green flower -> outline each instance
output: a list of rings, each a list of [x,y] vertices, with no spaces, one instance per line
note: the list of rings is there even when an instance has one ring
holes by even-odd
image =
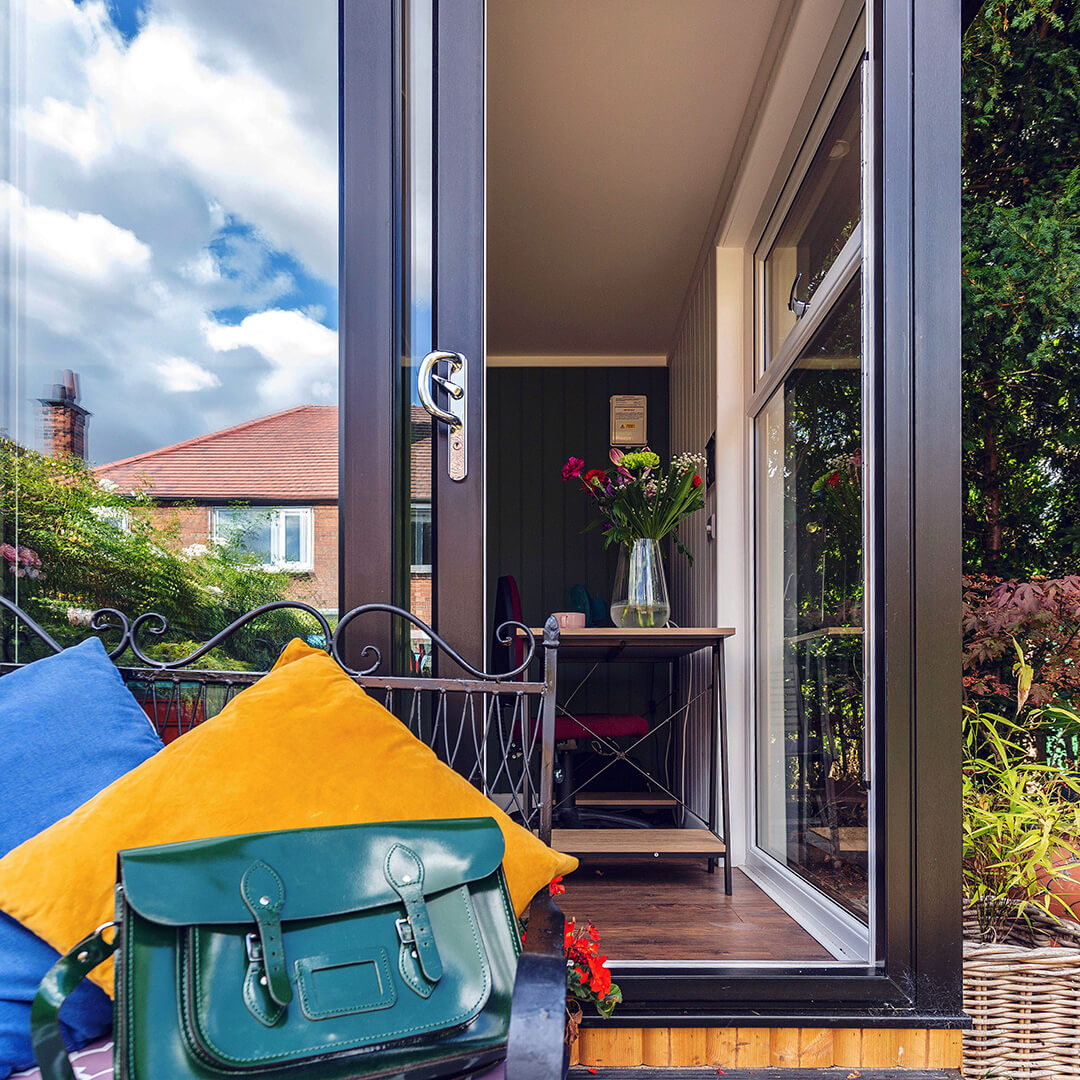
[[[623,467],[632,471],[639,469],[653,469],[658,467],[660,463],[659,455],[647,450],[624,453],[619,463]]]

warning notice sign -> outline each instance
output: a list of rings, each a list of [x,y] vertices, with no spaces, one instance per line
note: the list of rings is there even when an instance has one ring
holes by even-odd
[[[643,395],[612,395],[610,399],[610,441],[612,446],[645,446],[647,442],[646,420],[647,414],[647,398]]]

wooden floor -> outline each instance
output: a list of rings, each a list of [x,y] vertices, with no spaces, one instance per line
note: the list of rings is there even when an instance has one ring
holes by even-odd
[[[724,895],[722,871],[707,875],[702,861],[686,862],[666,860],[662,864],[584,865],[566,879],[566,894],[557,899],[567,918],[593,921],[601,935],[602,948],[611,961],[680,959],[769,960],[830,960],[832,956],[737,869],[733,872],[733,896]]]

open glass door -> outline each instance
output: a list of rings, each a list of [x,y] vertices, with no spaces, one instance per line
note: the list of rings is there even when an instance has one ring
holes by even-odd
[[[343,351],[344,399],[343,462],[353,462],[364,483],[343,495],[343,526],[363,529],[372,541],[343,555],[344,606],[386,600],[412,611],[474,663],[483,659],[484,489],[483,420],[484,129],[484,16],[482,0],[441,4],[438,0],[355,0],[344,5],[343,92],[346,208],[342,320],[351,326]],[[398,669],[431,671],[431,653],[423,633],[415,629],[408,640],[377,641]],[[384,266],[390,271],[383,280],[373,280]]]

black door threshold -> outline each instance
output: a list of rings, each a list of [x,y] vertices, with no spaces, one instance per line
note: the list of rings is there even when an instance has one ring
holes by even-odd
[[[873,1069],[849,1067],[834,1067],[818,1069],[764,1067],[748,1069],[718,1069],[695,1067],[588,1068],[576,1066],[569,1070],[569,1080],[721,1080],[820,1080],[960,1080],[961,1073],[956,1070],[892,1069]]]

